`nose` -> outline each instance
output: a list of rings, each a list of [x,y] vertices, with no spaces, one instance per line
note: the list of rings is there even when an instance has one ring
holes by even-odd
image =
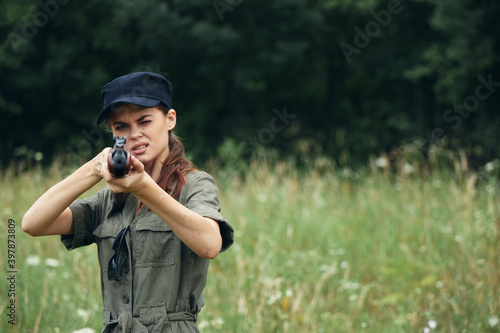
[[[130,136],[131,140],[135,140],[141,137],[142,135],[142,133],[140,127],[134,124],[134,125],[131,126],[131,131]]]

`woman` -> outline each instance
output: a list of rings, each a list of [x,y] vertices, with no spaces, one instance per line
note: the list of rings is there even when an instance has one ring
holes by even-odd
[[[173,133],[176,122],[176,111],[171,108],[171,83],[156,73],[140,72],[122,76],[105,85],[102,91],[104,107],[97,119],[98,124],[106,120],[114,136],[126,137],[126,148],[131,154],[131,171],[123,177],[117,179],[111,175],[107,160],[111,148],[107,148],[68,177],[44,193],[25,214],[22,223],[23,230],[32,236],[61,235],[62,243],[70,250],[93,243],[98,246],[103,302],[103,332],[198,332],[196,321],[197,315],[204,303],[202,292],[205,285],[209,261],[233,243],[233,228],[221,215],[214,180],[207,173],[195,170],[184,156],[183,146]],[[109,186],[92,197],[82,200],[75,199],[103,179]]]

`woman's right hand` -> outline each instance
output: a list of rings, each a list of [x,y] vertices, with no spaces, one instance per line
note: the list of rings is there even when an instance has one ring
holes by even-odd
[[[94,172],[98,177],[103,178],[103,168],[108,168],[108,164],[107,164],[109,152],[110,152],[112,148],[108,147],[102,150],[98,155],[93,158],[92,163],[93,170]]]

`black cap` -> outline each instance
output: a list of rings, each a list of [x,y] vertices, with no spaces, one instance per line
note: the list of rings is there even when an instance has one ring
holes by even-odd
[[[162,76],[158,74],[149,72],[137,72],[118,77],[104,86],[101,92],[104,100],[104,106],[97,119],[96,123],[99,124],[109,117],[109,113],[117,103],[127,103],[150,108],[162,104],[171,110],[172,87],[171,83]]]

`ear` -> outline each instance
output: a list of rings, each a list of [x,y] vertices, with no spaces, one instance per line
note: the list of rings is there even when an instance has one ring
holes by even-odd
[[[174,109],[170,109],[166,116],[166,121],[167,127],[169,131],[173,129],[175,129],[174,128],[176,124],[176,112]]]

